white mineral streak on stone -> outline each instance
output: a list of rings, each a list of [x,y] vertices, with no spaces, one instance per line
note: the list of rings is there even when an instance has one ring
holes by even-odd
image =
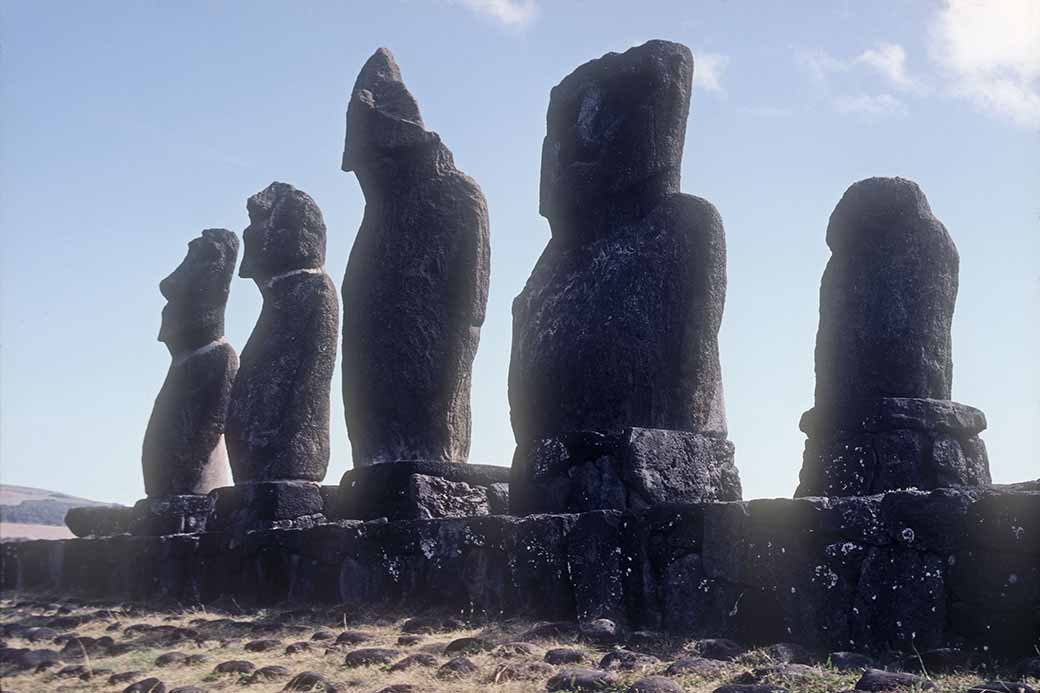
[[[227,343],[226,337],[222,337],[181,356],[173,360],[173,367],[177,367],[183,364],[191,358],[207,353]]]
[[[321,274],[325,272],[324,266],[317,268],[305,268],[297,269],[282,273],[271,277],[263,283],[263,288],[269,288],[279,281],[292,276],[306,273],[307,274]]]

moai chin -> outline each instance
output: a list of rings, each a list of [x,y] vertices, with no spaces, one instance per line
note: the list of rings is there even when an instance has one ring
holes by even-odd
[[[943,224],[933,215],[923,192],[914,182],[900,178],[871,178],[856,183],[847,190],[830,217],[826,238],[832,254],[821,281],[820,318],[816,347],[816,406],[803,415],[800,428],[808,435],[797,496],[817,495],[838,496],[867,495],[902,488],[930,489],[948,486],[989,484],[990,478],[986,449],[978,434],[987,427],[983,412],[950,400],[952,379],[951,326],[958,287],[959,258],[955,244]]]
[[[679,192],[680,172],[694,65],[690,49],[674,42],[652,41],[621,54],[609,53],[578,68],[552,90],[542,153],[540,212],[549,220],[552,237],[513,307],[513,339],[509,378],[511,417],[517,444],[510,489],[513,513],[637,508],[660,502],[739,499],[740,483],[727,434],[717,336],[723,313],[726,283],[724,231],[719,213],[708,201]]]
[[[452,154],[436,133],[426,129],[417,102],[405,86],[391,52],[381,47],[366,61],[352,89],[347,116],[342,169],[355,174],[365,197],[365,213],[349,258],[342,288],[345,310],[343,332],[343,399],[354,468],[346,473],[340,487],[357,498],[348,514],[372,505],[371,498],[398,498],[447,493],[455,499],[442,505],[470,509],[467,514],[487,513],[487,502],[461,499],[481,497],[482,491],[463,487],[496,476],[466,466],[471,436],[470,394],[472,366],[485,316],[489,279],[489,223],[485,199],[477,183],[455,167]],[[393,473],[369,468],[386,463],[401,467]],[[416,518],[427,515],[418,500],[412,509]],[[412,512],[402,507],[395,516],[406,517]],[[393,514],[387,507],[372,512]]]
[[[205,494],[227,483],[227,456],[224,439],[225,422],[232,384],[239,364],[237,354],[224,337],[224,313],[240,245],[235,234],[224,229],[208,229],[190,242],[185,260],[158,285],[166,300],[158,339],[166,344],[173,359],[149,420],[143,442],[142,463],[147,499],[136,504],[130,529],[138,534],[165,534],[202,529],[211,504]]]
[[[332,281],[324,271],[326,228],[320,209],[311,197],[290,185],[276,182],[247,200],[250,225],[243,231],[244,255],[239,274],[255,281],[264,299],[260,316],[241,354],[241,365],[231,392],[226,438],[235,487],[218,493],[215,515],[217,526],[301,526],[321,520],[322,504],[317,483],[324,479],[329,459],[329,425],[330,385],[335,361],[338,326],[338,301]]]

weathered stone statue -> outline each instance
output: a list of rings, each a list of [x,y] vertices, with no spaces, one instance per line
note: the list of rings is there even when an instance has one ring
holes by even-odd
[[[235,524],[297,522],[307,518],[320,519],[322,503],[317,485],[324,477],[329,459],[330,384],[336,356],[338,325],[338,303],[334,285],[324,270],[326,227],[320,210],[312,198],[290,185],[276,182],[247,200],[250,224],[243,233],[245,248],[239,276],[255,280],[263,296],[263,306],[256,325],[241,355],[241,366],[231,392],[226,435],[235,489],[222,494],[217,503],[217,521]]]
[[[349,258],[343,284],[343,397],[354,466],[341,481],[350,516],[426,517],[448,508],[455,514],[487,514],[487,483],[505,482],[508,470],[450,469],[467,460],[471,436],[470,395],[472,366],[485,316],[489,278],[489,226],[485,199],[477,183],[456,168],[451,153],[436,133],[426,129],[416,102],[403,83],[392,53],[382,47],[365,63],[354,85],[347,112],[342,170],[355,173],[366,199],[365,214]],[[400,466],[393,474],[367,469],[382,462]]]
[[[238,238],[225,229],[208,229],[189,243],[186,259],[158,285],[168,302],[163,310],[159,338],[168,348],[173,359],[148,423],[143,442],[142,464],[147,499],[136,504],[131,530],[141,534],[170,533],[202,528],[209,509],[208,492],[227,483],[227,455],[224,440],[225,421],[231,388],[238,366],[238,356],[224,337],[224,313],[239,248]]]
[[[689,48],[672,42],[652,41],[621,54],[609,53],[578,68],[552,90],[542,157],[540,213],[549,220],[552,237],[513,307],[513,340],[509,379],[511,416],[517,444],[510,489],[512,510],[518,513],[640,507],[659,502],[740,498],[740,484],[726,427],[717,338],[723,312],[726,283],[724,230],[718,212],[707,200],[679,193],[680,171],[694,64]]]
[[[485,199],[477,183],[456,168],[451,153],[436,133],[426,129],[415,100],[405,87],[391,53],[382,47],[366,62],[355,83],[348,109],[342,170],[355,173],[366,199],[364,217],[347,264],[344,281],[343,388],[346,419],[355,467],[404,460],[465,462],[469,453],[471,369],[485,315],[489,278],[489,225]]]
[[[955,244],[942,223],[933,215],[923,192],[911,181],[899,178],[870,178],[854,184],[846,192],[830,217],[826,238],[832,253],[821,282],[819,331],[816,339],[816,405],[802,417],[801,429],[808,434],[798,495],[866,495],[894,489],[989,484],[990,478],[985,447],[977,435],[987,426],[982,411],[950,401],[952,377],[951,326],[958,287],[959,258]]]

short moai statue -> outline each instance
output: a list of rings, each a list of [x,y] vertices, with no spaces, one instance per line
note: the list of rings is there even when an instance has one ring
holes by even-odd
[[[325,271],[326,228],[320,209],[311,197],[290,185],[276,182],[247,200],[250,225],[243,231],[244,255],[239,275],[255,281],[264,299],[260,316],[241,354],[241,365],[231,392],[226,435],[235,487],[218,492],[215,520],[219,527],[304,527],[324,520],[319,483],[324,479],[329,459],[330,388],[337,348],[339,309],[334,285]]]
[[[436,133],[426,129],[417,102],[405,86],[391,52],[381,47],[367,60],[354,84],[347,111],[342,169],[355,174],[365,197],[364,216],[349,258],[343,283],[343,397],[354,468],[346,473],[340,485],[346,495],[347,515],[406,517],[444,516],[429,502],[415,499],[455,494],[439,506],[458,509],[450,514],[486,513],[485,492],[466,485],[507,480],[506,469],[478,470],[466,465],[471,439],[470,391],[472,366],[485,316],[489,281],[489,225],[486,201],[477,183],[455,167],[452,154]],[[398,465],[396,470],[373,469],[384,464]],[[385,495],[402,503],[378,501]]]
[[[158,339],[165,343],[173,359],[149,420],[143,442],[142,467],[147,498],[136,504],[130,531],[140,534],[169,534],[202,530],[213,503],[206,495],[215,488],[226,485],[228,461],[224,439],[225,423],[231,389],[239,364],[237,354],[224,337],[224,313],[240,244],[234,233],[223,229],[208,229],[189,243],[187,256],[179,266],[159,284],[161,294],[167,299]]]
[[[984,485],[990,482],[987,454],[979,434],[987,425],[982,411],[951,401],[952,369],[951,327],[958,287],[959,255],[946,227],[933,215],[923,191],[913,182],[902,178],[869,178],[850,186],[831,215],[825,239],[832,253],[821,281],[819,330],[817,334],[815,407],[803,415],[800,427],[808,435],[797,495],[856,496],[904,488],[928,489],[962,485]]]
[[[695,63],[688,47],[665,41],[652,41],[621,54],[609,53],[578,68],[551,91],[542,156],[540,211],[550,222],[551,238],[513,307],[513,337],[509,379],[511,418],[517,443],[510,488],[510,508],[516,514],[640,508],[662,502],[740,499],[741,487],[727,433],[717,336],[723,314],[726,286],[725,237],[721,218],[711,202],[679,192],[681,164]]]

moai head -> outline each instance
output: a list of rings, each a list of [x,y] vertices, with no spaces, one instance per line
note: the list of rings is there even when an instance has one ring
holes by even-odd
[[[830,216],[826,239],[832,253],[821,283],[820,321],[816,350],[816,409],[836,414],[844,408],[854,412],[860,403],[886,397],[950,399],[952,378],[951,327],[958,286],[959,259],[955,244],[942,223],[933,215],[923,191],[913,182],[902,178],[870,178],[851,185]]]
[[[353,88],[346,116],[346,133],[342,163],[342,170],[346,172],[355,171],[361,176],[368,168],[385,166],[388,160],[439,142],[439,137],[425,128],[417,103],[402,81],[400,71],[390,51],[380,47],[363,66]]]
[[[160,292],[168,301],[162,312],[162,320],[158,340],[167,344],[172,355],[193,350],[218,339],[224,335],[224,313],[239,248],[239,241],[235,234],[225,229],[205,229],[200,236],[189,242],[187,255],[180,265],[159,284]]]
[[[596,208],[632,195],[652,204],[664,194],[678,191],[680,171],[694,66],[691,51],[681,44],[655,40],[620,54],[609,53],[578,68],[552,89],[547,116],[547,133],[543,143],[539,212],[551,222],[554,237],[574,231],[570,227],[590,207]]]
[[[251,278],[261,283],[275,276],[295,270],[321,268],[325,262],[326,228],[321,211],[313,199],[305,193],[286,183],[274,182],[265,189],[249,198],[246,205],[251,224],[243,231],[244,255],[239,274],[244,278]]]

